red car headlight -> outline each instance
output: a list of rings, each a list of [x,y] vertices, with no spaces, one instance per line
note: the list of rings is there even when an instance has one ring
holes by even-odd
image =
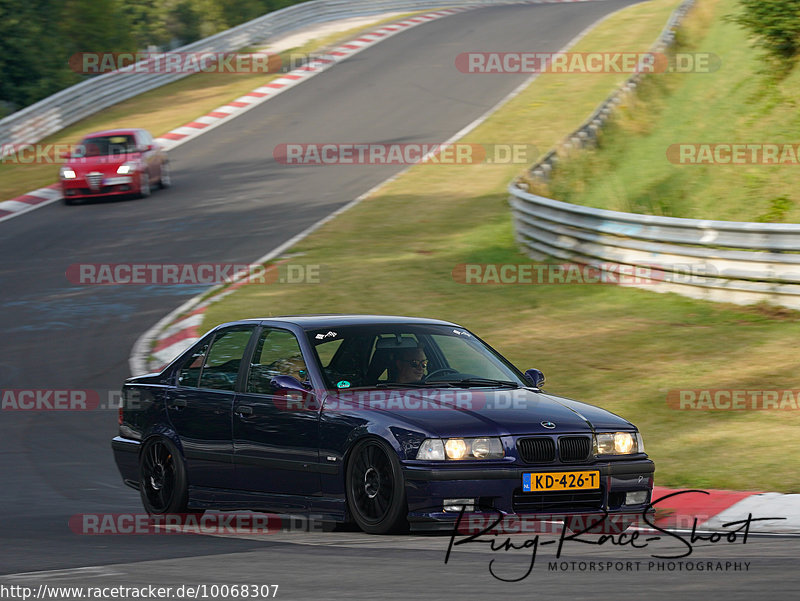
[[[135,173],[139,169],[140,165],[138,162],[129,161],[119,166],[117,170],[117,175],[129,175]]]

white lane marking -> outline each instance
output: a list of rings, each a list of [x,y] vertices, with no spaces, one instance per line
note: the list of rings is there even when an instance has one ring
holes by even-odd
[[[123,575],[123,572],[115,571],[103,566],[91,566],[85,567],[17,573],[0,576],[0,580],[19,580],[23,581],[30,580],[61,579],[66,579],[75,577],[86,578],[97,578]]]

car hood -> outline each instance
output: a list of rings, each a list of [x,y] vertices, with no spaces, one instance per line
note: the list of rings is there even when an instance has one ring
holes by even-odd
[[[590,432],[594,430],[629,430],[635,428],[630,422],[610,412],[595,406],[531,389],[452,389],[404,389],[360,391],[355,390],[335,395],[325,403],[325,410],[350,412],[377,411],[384,415],[391,415],[393,421],[415,426],[426,431],[430,436],[445,437],[458,436],[517,435]],[[543,426],[541,422],[549,422],[550,428]]]
[[[125,162],[137,160],[141,159],[141,153],[131,153],[79,158],[71,158],[66,161],[65,165],[73,169],[78,173],[83,173],[91,171],[110,172],[115,172],[118,167]]]

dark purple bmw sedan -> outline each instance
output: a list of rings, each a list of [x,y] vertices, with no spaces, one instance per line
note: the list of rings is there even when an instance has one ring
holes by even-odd
[[[645,453],[642,438],[635,425],[603,409],[543,392],[544,375],[534,368],[522,373],[477,336],[457,324],[432,319],[363,315],[307,315],[245,320],[216,327],[158,373],[128,379],[124,384],[119,433],[111,443],[124,482],[139,490],[145,509],[152,514],[200,512],[206,509],[307,513],[335,522],[352,522],[368,533],[451,528],[467,516],[560,521],[572,529],[591,527],[591,532],[621,531],[650,508],[654,466]]]

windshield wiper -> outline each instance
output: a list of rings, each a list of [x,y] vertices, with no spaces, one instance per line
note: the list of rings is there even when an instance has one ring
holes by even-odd
[[[487,378],[473,377],[456,380],[450,380],[436,381],[437,384],[449,384],[455,386],[497,386],[519,388],[519,384],[512,381],[500,380]]]
[[[386,382],[380,382],[376,384],[375,383],[374,388],[391,388],[400,387],[417,388],[421,388],[430,387],[430,384],[422,382],[410,382],[406,383]]]

